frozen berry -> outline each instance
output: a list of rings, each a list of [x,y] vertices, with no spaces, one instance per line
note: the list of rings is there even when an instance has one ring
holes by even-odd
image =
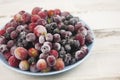
[[[1,29],[0,32],[0,36],[2,36],[7,32],[3,29]]]
[[[20,26],[17,26],[16,30],[19,32],[20,32],[24,31],[25,27],[22,25],[18,25]]]
[[[44,35],[40,35],[39,38],[39,43],[42,44],[45,42],[45,38]]]
[[[18,37],[18,32],[16,31],[12,31],[10,35],[11,39],[14,39]]]
[[[36,37],[34,33],[28,33],[26,36],[26,41],[31,42],[36,40]]]
[[[35,46],[35,50],[36,48],[39,52],[40,50],[42,45],[40,43],[36,43]]]
[[[15,56],[11,56],[8,61],[9,65],[13,67],[18,67],[19,65],[19,61]]]
[[[68,25],[67,30],[71,31],[72,33],[74,30],[74,26],[72,25]]]
[[[25,23],[26,23],[30,22],[31,18],[31,15],[29,13],[25,12],[22,16],[22,22]]]
[[[45,53],[41,53],[39,56],[40,59],[45,59],[50,55],[46,53]]]
[[[33,8],[32,13],[32,15],[38,14],[39,10],[40,12],[42,8],[38,7],[34,7],[36,8]]]
[[[58,51],[54,50],[51,50],[50,53],[50,55],[52,55],[56,58],[58,58]]]
[[[37,60],[36,59],[35,57],[30,57],[28,60],[29,64],[35,64]]]
[[[27,60],[23,60],[19,63],[19,67],[20,69],[26,71],[24,70],[29,70],[30,65],[29,64]]]
[[[7,43],[7,47],[11,48],[14,44],[14,40],[9,40]]]
[[[46,44],[50,46],[51,50],[53,46],[51,42],[46,41],[45,43],[44,41],[44,45],[46,45]]]
[[[70,53],[67,53],[64,58],[65,65],[69,65],[71,60],[71,58],[72,58]]]
[[[60,42],[61,38],[59,33],[58,35],[57,33],[53,35],[54,42]]]
[[[46,20],[42,19],[38,19],[36,23],[37,25],[41,25],[45,26],[47,24]]]
[[[30,48],[28,51],[29,56],[33,57],[37,57],[39,53],[37,52],[39,51],[34,48]]]
[[[74,17],[70,19],[69,22],[71,25],[75,25],[79,20],[79,18],[78,17]]]
[[[89,51],[87,46],[85,45],[81,47],[81,49],[84,53],[85,54],[89,53],[87,52]]]
[[[48,13],[49,18],[50,17],[54,15],[54,10],[49,10]]]
[[[39,71],[37,68],[36,64],[32,64],[31,66],[30,64],[30,71],[35,73]]]
[[[76,51],[75,56],[76,60],[80,60],[86,55],[82,52],[84,51],[78,50],[80,51]]]
[[[44,59],[40,59],[38,60],[36,65],[38,70],[43,70],[47,68],[47,63]]]
[[[59,43],[54,43],[53,46],[54,49],[58,51],[61,49],[61,44]]]
[[[10,50],[11,55],[14,55],[14,50],[18,47],[16,46],[12,46]]]
[[[24,60],[27,59],[28,55],[28,51],[24,48],[22,47],[18,47],[14,50],[14,54],[16,58],[20,60]]]
[[[41,46],[41,51],[44,53],[48,53],[51,49],[49,45],[47,44],[43,44],[42,48]]]
[[[83,34],[79,33],[75,36],[75,40],[79,40],[80,44],[83,45],[85,44],[85,36]]]
[[[63,60],[60,58],[59,57],[56,61],[56,63],[54,67],[55,70],[60,70],[64,69],[65,65]]]
[[[8,50],[7,45],[3,44],[1,44],[0,47],[0,52],[3,53]]]
[[[0,44],[5,44],[6,40],[4,36],[0,36]]]
[[[55,9],[54,12],[55,15],[61,15],[61,13],[60,9]]]
[[[47,18],[47,13],[44,11],[39,11],[38,14],[40,17],[40,18],[45,19]]]
[[[30,23],[29,26],[29,30],[33,32],[35,27],[38,25],[35,23]]]
[[[6,52],[3,54],[6,60],[7,60],[12,56],[10,52]]]
[[[6,33],[10,33],[16,29],[13,27],[9,27],[6,29]]]
[[[47,57],[47,62],[49,66],[54,66],[56,63],[56,58],[52,55],[51,55]]]
[[[47,31],[45,27],[41,25],[37,25],[34,29],[34,33],[37,34],[35,35],[39,37],[41,35],[47,34]]]
[[[70,44],[66,44],[65,46],[65,50],[68,52],[70,52],[71,48]]]
[[[86,43],[92,43],[94,39],[91,31],[88,31],[88,32],[85,38]]]
[[[31,23],[32,21],[34,23],[38,21],[38,19],[39,19],[41,18],[37,15],[32,15],[31,19]]]
[[[53,35],[51,33],[47,33],[45,36],[46,41],[53,41]]]

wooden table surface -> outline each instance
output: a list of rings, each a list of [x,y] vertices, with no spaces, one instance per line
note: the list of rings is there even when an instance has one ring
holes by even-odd
[[[120,80],[120,0],[73,0],[60,0],[60,2],[55,0],[52,0],[52,2],[48,0],[15,0],[9,1],[11,0],[0,0],[0,26],[2,26],[6,20],[12,16],[16,13],[21,10],[25,10],[29,12],[30,12],[33,7],[38,6],[42,7],[46,9],[55,8],[60,8],[60,9],[69,11],[73,14],[78,16],[82,19],[89,25],[90,25],[93,30],[95,34],[95,44],[91,53],[91,54],[85,61],[75,68],[71,70],[61,74],[51,76],[41,77],[36,77],[24,75],[13,71],[8,69],[0,63],[0,80],[23,80],[21,79],[28,80]]]

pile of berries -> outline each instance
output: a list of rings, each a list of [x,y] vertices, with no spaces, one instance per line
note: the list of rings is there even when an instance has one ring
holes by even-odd
[[[10,66],[18,68],[22,70],[34,72],[45,72],[56,71],[64,69],[65,66],[67,66],[71,65],[84,58],[87,54],[89,52],[88,47],[93,41],[92,31],[88,28],[86,24],[77,17],[72,16],[69,12],[66,11],[62,12],[58,9],[52,10],[42,10],[42,8],[36,7],[32,10],[31,14],[24,11],[20,11],[19,13],[15,14],[13,19],[5,25],[3,29],[0,30],[0,54],[3,54],[7,61]]]

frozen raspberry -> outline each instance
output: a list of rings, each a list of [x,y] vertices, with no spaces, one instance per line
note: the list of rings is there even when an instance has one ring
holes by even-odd
[[[1,29],[0,32],[0,36],[3,36],[4,35],[6,31],[3,29]]]
[[[33,8],[32,13],[32,15],[38,14],[39,10],[40,12],[42,8],[38,7],[34,7],[36,8]]]
[[[58,58],[58,51],[54,50],[51,50],[50,53],[50,55],[52,55],[56,58]]]
[[[75,36],[75,40],[79,40],[80,44],[83,45],[85,44],[85,36],[83,34],[79,33]]]
[[[10,52],[6,52],[3,54],[6,60],[7,60],[12,56]]]
[[[81,50],[77,51],[76,50],[75,56],[76,60],[81,60],[85,55],[83,51]]]

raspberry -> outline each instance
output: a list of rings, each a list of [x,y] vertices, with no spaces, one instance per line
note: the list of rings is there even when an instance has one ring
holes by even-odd
[[[58,52],[55,50],[51,50],[50,53],[50,55],[52,55],[56,58],[58,58]]]
[[[56,63],[56,58],[52,55],[51,55],[47,57],[47,62],[49,66],[54,66]]]
[[[0,32],[0,36],[3,36],[5,34],[5,30],[3,29],[1,29]]]
[[[12,56],[10,52],[6,52],[3,54],[6,60],[7,60]]]

